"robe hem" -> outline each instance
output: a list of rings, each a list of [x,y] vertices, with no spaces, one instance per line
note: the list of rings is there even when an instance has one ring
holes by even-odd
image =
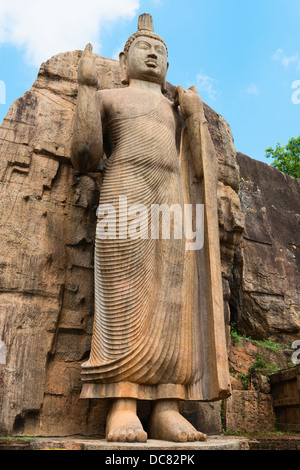
[[[201,391],[200,382],[194,385],[172,384],[144,385],[130,382],[108,383],[84,383],[82,389],[80,397],[82,399],[88,399],[131,398],[139,400],[150,400],[175,399],[185,401],[201,401],[206,402],[217,401],[225,397],[224,395],[229,396],[228,389],[224,394],[224,391],[211,397],[204,397]]]

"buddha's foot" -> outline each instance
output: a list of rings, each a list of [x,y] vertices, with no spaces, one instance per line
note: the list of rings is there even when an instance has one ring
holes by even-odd
[[[154,406],[150,422],[150,435],[151,439],[154,439],[177,442],[185,442],[206,441],[208,436],[196,430],[180,413],[178,403],[176,400],[159,400]]]
[[[109,442],[147,442],[147,434],[143,429],[142,425],[136,413],[136,400],[130,399],[116,399],[112,405],[106,423],[106,437]]]

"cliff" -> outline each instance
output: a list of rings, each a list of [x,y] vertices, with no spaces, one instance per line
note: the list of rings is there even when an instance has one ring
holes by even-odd
[[[240,332],[257,339],[267,338],[292,345],[293,341],[300,338],[300,207],[300,180],[291,177],[264,163],[252,159],[238,152],[237,159],[239,164],[241,181],[239,192],[242,208],[245,218],[245,228],[240,247],[236,253],[231,284],[232,289],[231,306],[232,321],[236,323]]]
[[[229,431],[245,430],[254,432],[273,429],[276,424],[276,419],[270,387],[269,375],[278,370],[292,367],[292,342],[300,338],[300,181],[287,175],[264,163],[252,159],[238,152],[237,159],[240,170],[240,183],[239,194],[242,210],[245,217],[245,227],[241,243],[236,251],[230,283],[231,291],[230,305],[232,329],[231,334],[232,338],[229,357],[229,361],[232,383],[232,395],[223,406],[224,427]]]

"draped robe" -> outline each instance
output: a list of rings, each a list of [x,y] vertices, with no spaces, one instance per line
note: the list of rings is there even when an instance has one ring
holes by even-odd
[[[123,397],[150,400],[169,398],[188,400],[215,400],[228,396],[229,386],[222,302],[220,295],[221,272],[217,273],[217,280],[216,309],[212,308],[208,291],[213,289],[209,266],[207,227],[205,233],[204,247],[198,251],[187,251],[185,236],[177,240],[172,231],[172,216],[170,239],[163,239],[161,230],[157,239],[151,238],[151,206],[156,205],[179,206],[184,216],[184,204],[205,204],[204,182],[195,179],[187,132],[182,119],[170,101],[162,96],[160,104],[148,113],[126,118],[115,118],[107,123],[106,130],[111,151],[101,187],[100,206],[105,204],[115,208],[117,224],[115,238],[102,239],[96,229],[95,256],[95,314],[90,358],[82,367],[82,398],[118,398]],[[125,197],[128,208],[140,203],[148,210],[140,214],[144,223],[138,237],[129,237],[127,231],[134,217],[125,217],[119,206],[120,200]],[[215,258],[219,259],[219,238],[216,230]],[[210,223],[211,215],[205,212],[205,224]],[[216,188],[210,188],[214,194],[216,199]]]

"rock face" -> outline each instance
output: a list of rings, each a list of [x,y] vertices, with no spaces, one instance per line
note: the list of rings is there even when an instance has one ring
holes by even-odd
[[[250,158],[242,154],[237,155],[240,170],[241,180],[239,194],[245,219],[245,229],[242,242],[236,253],[231,287],[232,295],[230,302],[231,306],[232,319],[238,326],[239,331],[254,338],[270,338],[276,341],[290,344],[300,337],[300,206],[300,180],[288,176],[268,165]]]
[[[224,401],[222,405],[223,408],[224,428],[232,432],[239,431],[256,432],[266,430],[272,430],[276,424],[276,419],[271,392],[269,377],[274,371],[289,367],[291,360],[291,350],[282,348],[279,344],[272,343],[269,341],[257,341],[246,338],[240,337],[238,339],[234,338],[230,347],[229,364],[231,376],[232,394],[227,401]]]
[[[107,401],[78,400],[81,388],[80,373],[81,364],[89,357],[94,309],[93,265],[94,237],[97,207],[101,185],[101,174],[97,173],[86,176],[76,173],[70,162],[70,147],[77,90],[77,69],[81,51],[57,55],[42,65],[34,86],[12,105],[0,129],[0,169],[1,191],[0,214],[1,241],[0,264],[0,341],[6,353],[6,363],[0,365],[0,432],[6,434],[45,435],[104,435],[104,426],[108,405]],[[230,276],[235,251],[240,241],[244,222],[238,197],[239,173],[231,131],[224,119],[206,106],[205,110],[214,144],[219,158],[219,211],[225,307],[225,314],[229,323]],[[121,87],[119,62],[96,56],[96,64],[103,88]],[[205,414],[199,407],[193,411],[196,420]],[[142,408],[141,413],[147,420],[147,408]],[[169,85],[170,96],[174,87]]]
[[[241,180],[239,194],[245,219],[245,228],[242,241],[235,254],[232,276],[230,283],[231,292],[230,303],[231,322],[235,323],[239,333],[247,337],[238,339],[238,344],[231,342],[229,361],[233,394],[223,405],[224,426],[227,430],[234,431],[246,430],[255,432],[263,430],[271,430],[276,424],[276,419],[268,376],[273,371],[290,367],[293,353],[292,342],[300,337],[300,260],[299,256],[300,238],[300,181],[286,175],[268,165],[238,153],[237,158],[239,164]]]

